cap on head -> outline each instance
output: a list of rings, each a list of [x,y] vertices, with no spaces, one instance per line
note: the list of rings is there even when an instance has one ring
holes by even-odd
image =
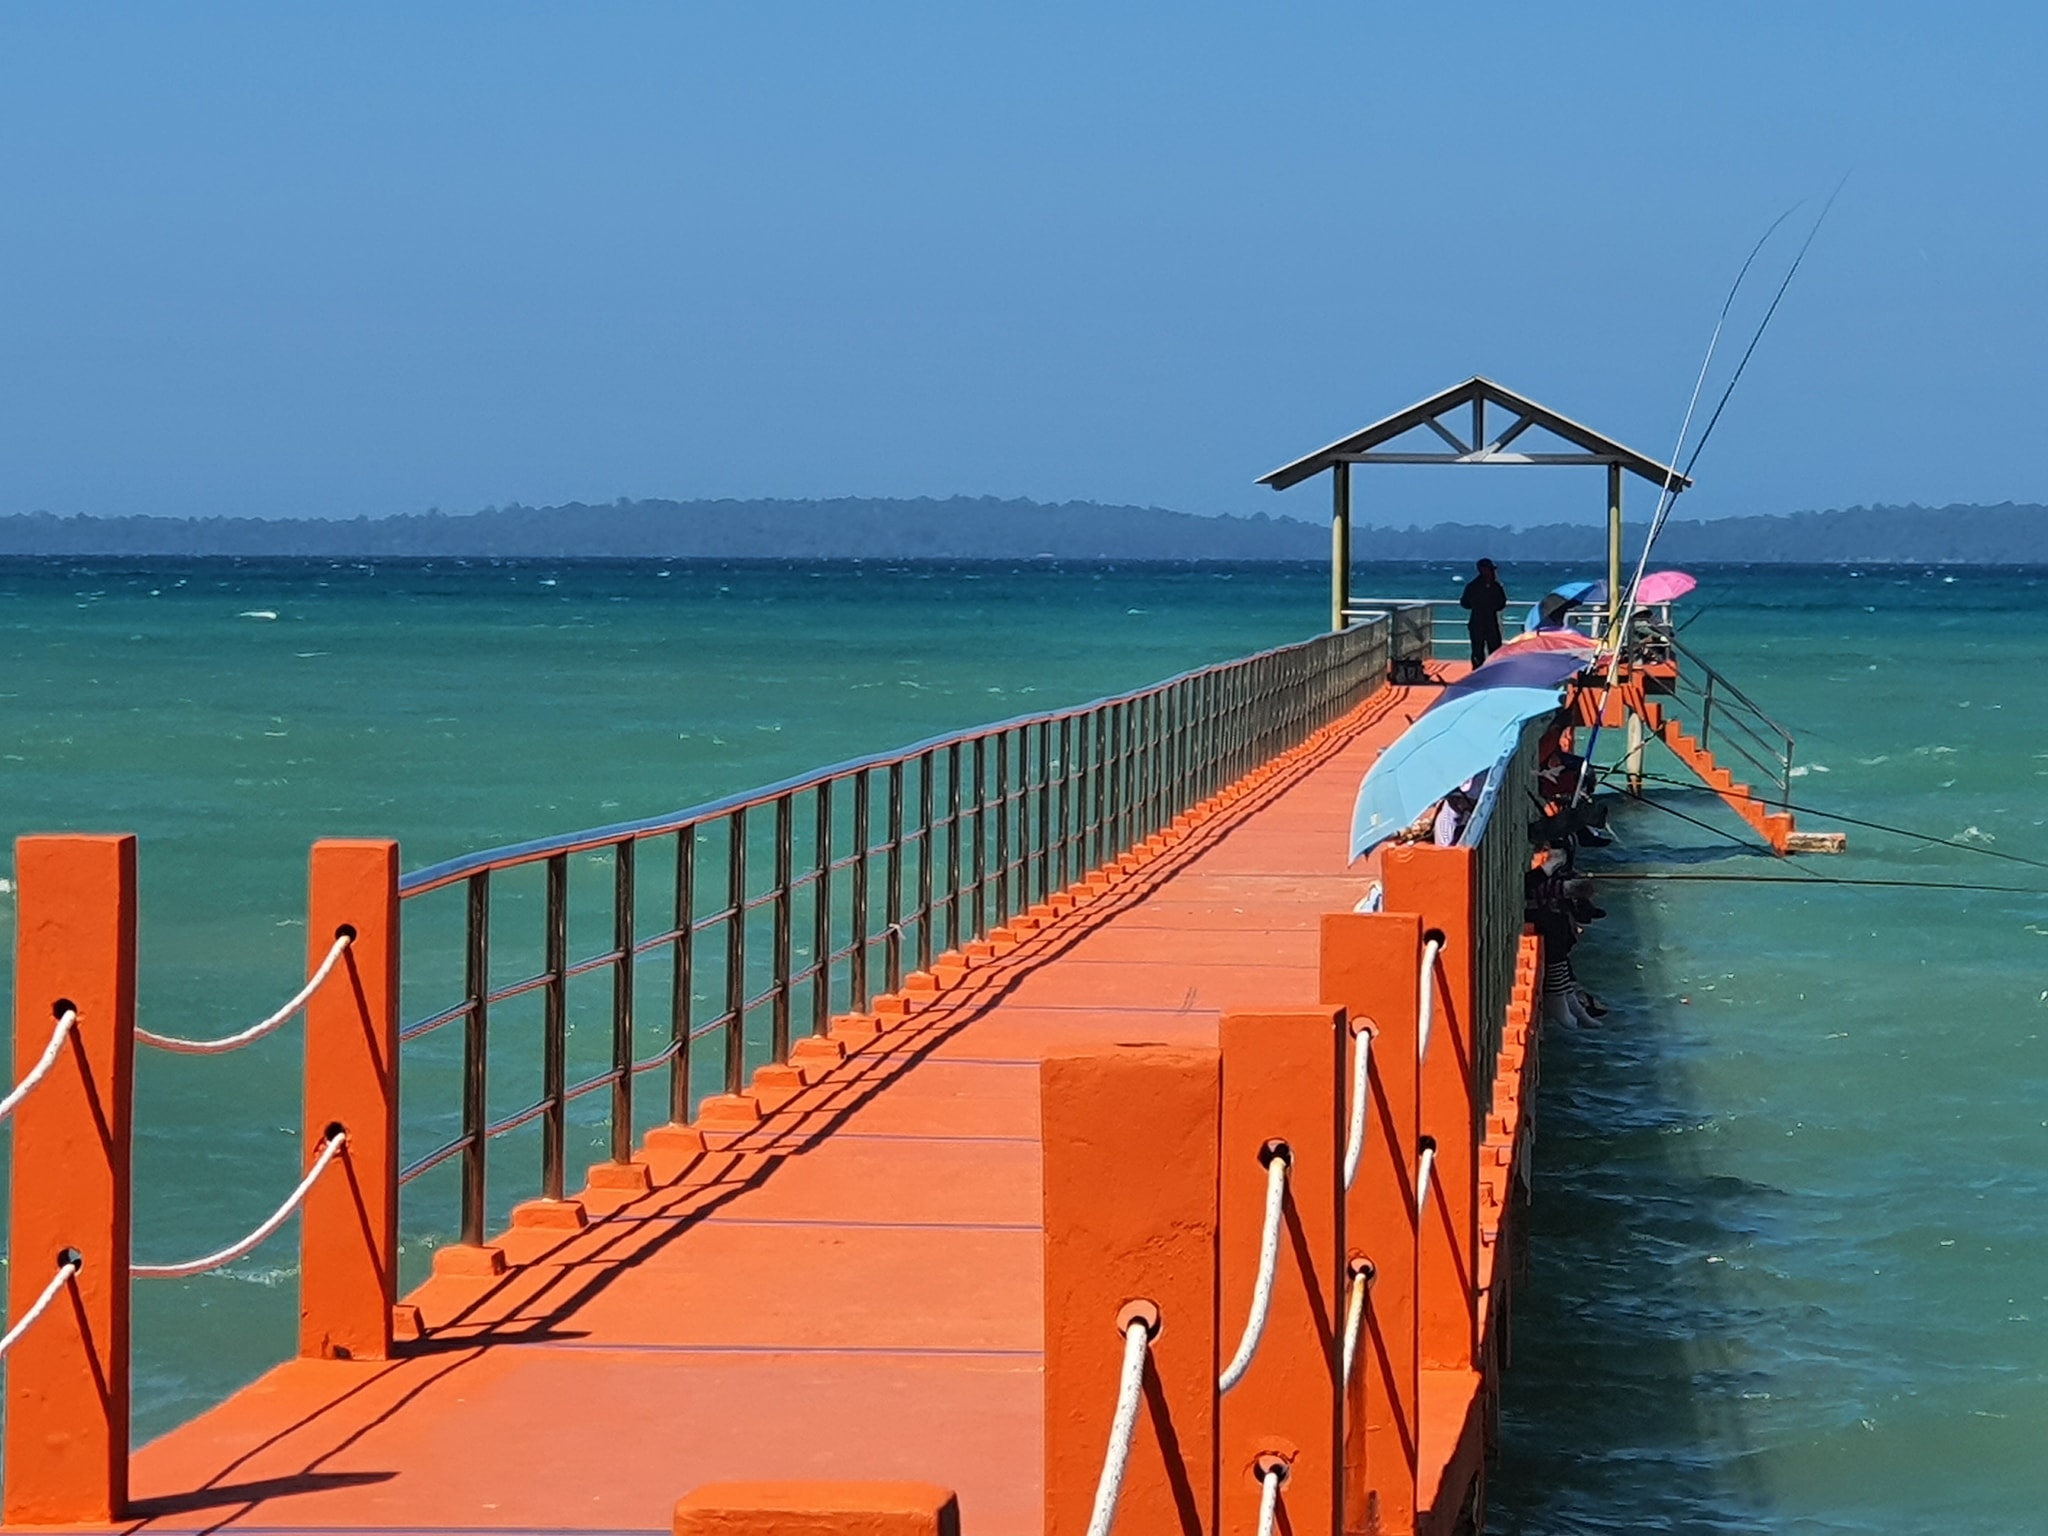
[[[1477,569],[1482,572],[1493,571],[1497,568],[1492,560],[1485,558],[1480,558],[1477,562]]]

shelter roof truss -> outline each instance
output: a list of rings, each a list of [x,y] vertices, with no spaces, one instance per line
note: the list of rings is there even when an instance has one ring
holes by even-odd
[[[1672,468],[1481,376],[1476,377],[1386,418],[1262,477],[1259,483],[1283,490],[1339,463],[1571,465],[1612,465],[1637,475],[1659,487],[1683,491],[1692,483]],[[1531,451],[1513,446],[1533,427],[1562,443],[1565,451]],[[1427,429],[1444,447],[1423,451],[1386,446],[1420,429]],[[1500,413],[1490,424],[1488,406]],[[1501,428],[1489,438],[1490,425]]]

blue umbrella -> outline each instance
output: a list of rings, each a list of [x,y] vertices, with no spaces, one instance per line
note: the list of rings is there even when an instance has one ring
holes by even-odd
[[[1557,686],[1481,688],[1441,699],[1380,755],[1362,783],[1355,806],[1351,832],[1351,857],[1353,861],[1409,825],[1454,787],[1495,767],[1515,745],[1525,721],[1554,712],[1562,702]]]
[[[1603,601],[1605,584],[1601,581],[1578,581],[1562,584],[1529,609],[1525,619],[1525,629],[1534,630],[1561,626],[1564,615],[1571,607]]]
[[[1494,653],[1486,662],[1446,688],[1431,708],[1439,708],[1444,701],[1470,692],[1503,687],[1553,688],[1588,668],[1591,658],[1583,653],[1546,650],[1513,651],[1503,650]]]

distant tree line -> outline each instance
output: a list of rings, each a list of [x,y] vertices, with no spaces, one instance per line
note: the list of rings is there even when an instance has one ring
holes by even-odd
[[[1669,522],[1657,545],[1658,563],[1915,564],[2048,564],[2048,506],[2004,503],[1995,505],[1868,507]],[[1518,529],[1442,523],[1431,528],[1375,529],[1354,534],[1354,551],[1359,559],[1436,560],[1485,553],[1500,561],[1555,563],[1586,559],[1597,532],[1584,525],[1552,524]],[[1640,549],[1641,524],[1627,529],[1630,558]]]
[[[1199,516],[1157,508],[958,497],[947,499],[628,501],[535,508],[516,505],[453,516],[436,512],[357,519],[94,517],[31,513],[0,517],[0,556],[213,556],[355,558],[446,558],[988,559],[1326,561],[1329,535],[1322,525],[1285,517]],[[2048,564],[2048,507],[2006,503],[1993,506],[1872,507],[1672,522],[1658,548],[1670,562]],[[1360,560],[1464,560],[1482,552],[1502,561],[1557,563],[1588,558],[1600,535],[1587,524],[1550,524],[1524,528],[1448,523],[1426,528],[1359,528],[1353,546]]]
[[[842,559],[1141,559],[1293,560],[1325,557],[1329,535],[1313,525],[1286,518],[1198,516],[1155,508],[959,497],[948,499],[633,501],[534,508],[517,505],[452,516],[434,512],[346,520],[57,516],[41,513],[0,517],[0,555],[130,555],[380,557]]]

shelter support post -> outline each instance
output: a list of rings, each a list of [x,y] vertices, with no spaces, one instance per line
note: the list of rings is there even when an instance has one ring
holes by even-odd
[[[1333,505],[1332,509],[1331,630],[1336,631],[1346,628],[1346,613],[1350,599],[1351,536],[1351,464],[1341,461],[1332,465]]]
[[[107,1524],[122,1519],[127,1498],[130,1421],[130,1269],[132,1106],[136,960],[136,841],[133,836],[24,836],[16,844],[15,1082],[36,1068],[65,1013],[76,1018],[50,1069],[19,1104],[13,1118],[7,1318],[22,1319],[67,1263],[76,1266],[45,1312],[19,1339],[6,1363],[4,1517],[8,1525]]]
[[[1623,466],[1616,462],[1608,464],[1608,497],[1607,600],[1610,616],[1610,633],[1618,641],[1621,620],[1623,523]]]
[[[398,847],[392,840],[327,840],[315,843],[310,860],[308,963],[317,965],[344,929],[353,936],[340,964],[307,1003],[304,1148],[318,1148],[337,1125],[348,1134],[338,1165],[308,1195],[302,1216],[300,1355],[308,1358],[389,1359],[397,1279],[398,1152]]]

